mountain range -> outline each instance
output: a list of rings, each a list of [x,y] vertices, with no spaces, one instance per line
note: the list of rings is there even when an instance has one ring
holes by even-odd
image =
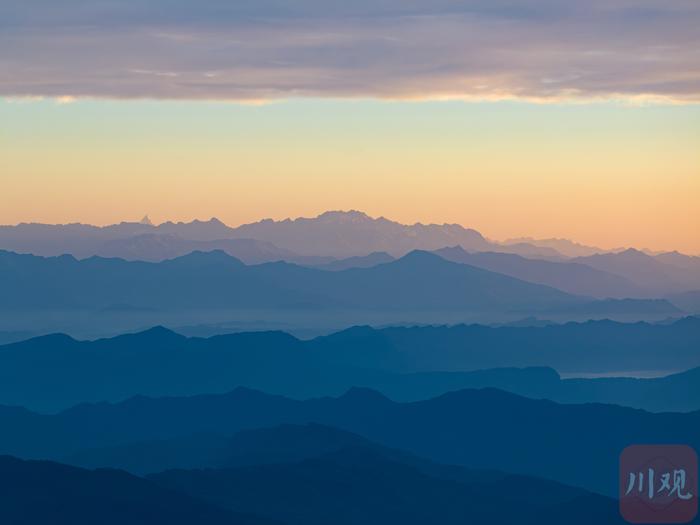
[[[401,256],[413,250],[432,250],[451,245],[457,244],[471,250],[483,250],[494,246],[478,232],[456,224],[442,225],[417,223],[413,225],[404,225],[382,217],[374,219],[359,211],[340,212],[331,210],[311,219],[303,218],[275,221],[268,219],[238,227],[235,235],[267,241],[286,249],[291,249],[305,255],[316,254],[320,247],[324,247],[328,255],[339,257],[349,257],[364,253],[385,251],[394,256]]]
[[[198,434],[231,435],[241,430],[288,424],[316,423],[352,432],[385,446],[402,450],[436,462],[544,478],[612,496],[618,492],[618,457],[623,448],[634,443],[684,443],[697,449],[700,445],[700,412],[655,414],[633,409],[599,404],[563,405],[543,400],[532,400],[494,389],[456,391],[429,400],[407,403],[394,402],[375,391],[356,388],[337,398],[327,397],[300,401],[246,389],[238,389],[228,394],[175,398],[136,397],[117,404],[80,405],[55,415],[40,415],[20,408],[0,407],[0,452],[26,458],[61,459],[78,453],[82,450],[118,446],[147,441],[181,438]]]
[[[159,263],[134,262],[94,257],[82,260],[67,256],[49,258],[0,252],[0,282],[5,292],[0,298],[0,308],[74,308],[97,309],[116,304],[125,304],[142,308],[322,308],[484,310],[549,310],[586,301],[555,289],[526,282],[466,265],[453,263],[426,252],[413,252],[396,261],[371,267],[332,272],[313,269],[282,262],[248,266],[223,252],[199,252]]]
[[[404,374],[390,374],[367,382],[366,386],[377,389],[392,399],[400,401],[414,401],[431,398],[448,392],[468,388],[496,388],[534,399],[547,399],[561,403],[605,403],[642,409],[654,412],[687,412],[700,410],[700,368],[694,368],[683,372],[657,377],[591,377],[562,378],[554,369],[546,367],[502,368],[462,372],[423,372]]]
[[[530,237],[522,237],[516,238],[508,239],[502,243],[507,246],[517,244],[527,244],[542,248],[549,248],[568,258],[592,255],[599,253],[603,253],[611,251],[620,251],[618,250],[607,250],[594,246],[584,245],[567,239],[559,238],[537,239]]]
[[[220,250],[240,260],[246,264],[258,264],[283,260],[289,262],[308,265],[326,265],[337,261],[334,257],[314,256],[301,256],[291,251],[278,248],[270,242],[242,238],[207,240],[193,240],[185,239],[173,234],[154,234],[148,233],[121,239],[115,239],[107,241],[99,249],[91,250],[90,256],[99,256],[109,258],[120,258],[132,261],[147,261],[156,262],[179,257],[198,251],[204,252]]]
[[[621,379],[562,380],[549,368],[513,371],[512,367],[552,367],[562,372],[668,372],[700,366],[700,320],[692,317],[669,324],[621,323],[602,321],[540,327],[491,327],[483,326],[367,328],[357,327],[305,342],[282,332],[238,333],[207,338],[185,337],[163,328],[94,341],[78,341],[62,334],[46,336],[0,347],[0,404],[23,406],[43,411],[57,411],[81,402],[118,401],[134,395],[188,395],[227,391],[239,385],[300,398],[323,395],[336,395],[355,385],[373,387],[397,399],[417,400],[460,388],[493,386],[530,396],[580,402],[603,401],[656,410],[691,410],[700,408],[700,394],[692,382],[697,373],[645,380]],[[487,372],[477,370],[506,367],[510,369]]]
[[[112,469],[87,470],[47,461],[24,461],[10,456],[0,456],[0,522],[6,525],[95,525],[190,525],[194,523],[205,525],[275,525],[273,521],[238,514],[218,508],[180,492],[162,487],[151,481]]]
[[[22,223],[15,226],[0,226],[0,249],[44,256],[69,254],[82,258],[96,255],[151,260],[160,260],[204,248],[226,249],[225,242],[233,239],[263,242],[258,258],[267,251],[269,261],[300,256],[322,256],[334,258],[344,258],[382,251],[401,256],[416,249],[430,250],[457,244],[470,250],[493,249],[502,245],[488,241],[479,233],[456,224],[448,225],[423,224],[405,225],[383,218],[374,219],[361,212],[325,212],[316,218],[275,221],[267,219],[233,228],[214,218],[208,221],[168,222],[156,226],[149,221],[121,223],[102,227],[80,224],[57,225]],[[546,256],[558,256],[555,250],[522,244],[507,249],[517,252],[519,248],[531,255],[539,253]],[[243,254],[236,251],[237,245],[229,244],[233,255],[243,259]],[[209,243],[209,246],[197,246],[191,243]],[[223,243],[214,247],[211,243]],[[270,245],[276,246],[271,252]]]
[[[563,261],[550,261],[538,259],[529,259],[516,254],[492,252],[468,252],[459,246],[438,249],[434,253],[450,261],[466,264],[506,275],[526,281],[553,287],[572,294],[604,298],[613,297],[617,298],[648,297],[650,292],[642,286],[618,274],[594,268],[582,263]]]
[[[589,297],[576,296],[551,287],[526,281],[466,264],[455,263],[430,252],[414,251],[397,260],[364,268],[353,268],[328,271],[281,262],[248,266],[221,251],[198,252],[158,263],[94,257],[78,260],[71,256],[41,257],[0,251],[0,284],[5,292],[0,297],[0,309],[16,311],[82,310],[97,311],[118,306],[132,310],[211,310],[215,309],[306,310],[344,310],[418,312],[467,312],[498,315],[530,315],[541,313],[599,316],[622,314],[678,315],[681,311],[666,300],[633,299],[596,301]]]
[[[700,278],[700,258],[677,254],[663,254],[653,257],[635,249],[628,249],[617,253],[597,254],[585,257],[578,257],[570,260],[600,270],[619,275],[624,275],[630,280],[652,294],[667,294],[700,289],[698,282]]]
[[[567,292],[596,297],[655,297],[700,290],[700,258],[673,252],[652,255],[636,250],[606,251],[560,239],[539,240],[519,239],[499,243],[487,239],[477,231],[453,224],[406,225],[380,217],[375,219],[359,211],[343,212],[325,212],[314,218],[289,219],[281,221],[265,220],[232,228],[217,220],[154,224],[147,220],[100,227],[80,224],[54,225],[24,223],[14,226],[0,226],[0,250],[46,256],[74,255],[78,260],[95,256],[128,260],[158,262],[183,256],[196,251],[222,251],[248,264],[282,261],[332,270],[371,266],[399,258],[414,250],[441,251],[443,255],[494,271],[498,268],[508,275],[555,287]],[[479,259],[479,252],[489,252]]]
[[[161,485],[193,495],[226,508],[241,510],[241,504],[247,510],[272,518],[300,524],[352,523],[365,524],[438,522],[443,523],[553,523],[568,515],[578,515],[569,522],[584,522],[584,517],[602,523],[617,522],[614,502],[606,498],[551,482],[529,477],[508,475],[435,463],[373,443],[353,434],[318,425],[285,426],[248,432],[248,442],[256,438],[261,442],[247,447],[237,447],[237,457],[243,457],[245,452],[256,458],[283,457],[278,463],[220,467],[215,469],[173,470],[147,476]],[[276,506],[271,509],[266,495],[273,493]],[[270,455],[269,443],[285,443],[273,447]]]
[[[185,440],[135,444],[128,448],[132,459],[145,458],[154,452],[166,461],[154,461],[153,466],[189,463],[195,466],[189,469],[165,470],[141,478],[113,468],[118,461],[106,461],[112,468],[92,470],[46,461],[27,461],[5,456],[0,459],[0,517],[3,523],[31,525],[66,522],[76,525],[99,523],[132,523],[311,524],[340,523],[344,524],[425,523],[429,518],[444,523],[536,524],[581,523],[620,524],[613,499],[543,479],[436,463],[370,441],[358,435],[327,426],[311,424],[279,426],[245,431],[220,439],[199,435]],[[95,450],[97,461],[102,464],[110,451]],[[214,442],[218,446],[219,460],[207,449]],[[90,500],[81,502],[77,494]]]

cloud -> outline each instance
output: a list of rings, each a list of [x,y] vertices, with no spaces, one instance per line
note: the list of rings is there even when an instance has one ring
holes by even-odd
[[[299,97],[368,97],[394,99],[441,99],[490,100],[514,98],[545,102],[609,99],[684,102],[700,102],[700,3],[695,0],[590,0],[586,2],[559,0],[362,0],[351,2],[335,0],[139,0],[4,0],[0,9],[0,97],[79,97],[230,100],[255,101]]]

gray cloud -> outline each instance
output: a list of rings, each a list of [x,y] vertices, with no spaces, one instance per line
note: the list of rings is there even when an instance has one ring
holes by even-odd
[[[0,6],[0,96],[21,96],[257,100],[310,96],[406,98],[523,98],[549,101],[615,97],[637,99],[653,98],[698,102],[700,98],[700,3],[695,0],[589,0],[585,2],[558,0],[355,0],[197,0],[4,0]]]

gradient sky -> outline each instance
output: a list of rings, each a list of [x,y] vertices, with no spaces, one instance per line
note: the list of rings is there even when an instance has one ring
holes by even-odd
[[[324,1],[317,0],[237,2],[210,0],[90,1],[6,0],[0,8],[0,224],[25,221],[111,223],[148,214],[156,221],[217,217],[232,225],[268,217],[312,216],[329,209],[358,209],[404,222],[459,222],[497,240],[517,236],[566,237],[603,247],[633,246],[700,253],[700,5],[697,1],[593,0],[587,3],[548,0]]]

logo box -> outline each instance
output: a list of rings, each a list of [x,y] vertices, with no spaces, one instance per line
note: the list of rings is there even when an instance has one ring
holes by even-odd
[[[637,524],[675,524],[688,523],[696,518],[698,511],[698,456],[692,448],[684,445],[634,445],[626,448],[620,455],[619,494],[619,506],[621,515],[627,522]]]

